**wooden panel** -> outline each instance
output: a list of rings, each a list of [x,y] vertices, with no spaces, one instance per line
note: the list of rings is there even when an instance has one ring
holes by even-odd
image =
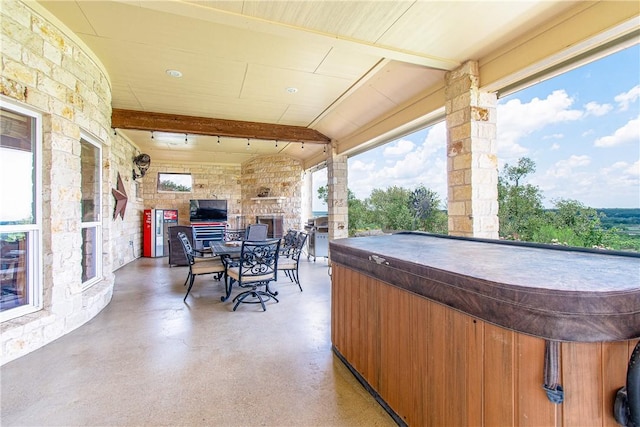
[[[467,349],[468,355],[466,368],[467,386],[467,400],[468,426],[479,426],[483,425],[484,413],[484,396],[483,392],[484,376],[484,336],[485,332],[484,323],[470,317],[467,325],[468,345]]]
[[[565,392],[565,400],[563,404],[563,425],[587,427],[603,425],[602,403],[602,343],[562,343],[562,382]]]
[[[632,342],[615,342],[611,343],[603,343],[602,363],[603,387],[602,391],[603,397],[602,401],[603,405],[602,412],[604,415],[603,425],[609,427],[614,427],[619,426],[614,417],[612,411],[614,407],[615,397],[618,390],[626,384],[626,376],[629,359],[628,352],[629,348],[634,348],[629,344]]]
[[[445,344],[444,358],[445,362],[445,377],[443,398],[445,395],[447,400],[443,402],[444,410],[444,418],[452,425],[461,426],[468,425],[467,415],[467,409],[468,405],[466,392],[468,384],[466,376],[467,372],[466,368],[468,361],[468,347],[466,329],[468,317],[463,315],[456,311],[446,308],[445,313],[444,324],[447,338]]]
[[[412,355],[410,369],[412,378],[411,383],[412,395],[410,399],[411,411],[407,417],[407,424],[417,426],[426,425],[426,407],[424,398],[426,391],[430,386],[426,379],[429,365],[428,360],[429,349],[426,331],[429,329],[428,317],[430,312],[428,303],[424,299],[418,298],[411,298],[410,303],[410,322],[413,327],[410,336],[409,346]]]
[[[367,351],[366,368],[366,378],[370,378],[369,382],[377,391],[380,386],[380,363],[381,345],[379,337],[380,317],[379,305],[383,303],[380,295],[381,291],[380,286],[374,286],[366,280],[363,284],[369,288],[365,290],[366,294],[365,302],[367,309],[366,317],[368,324],[366,346]],[[367,276],[362,276],[363,280]]]
[[[516,426],[557,426],[557,410],[559,406],[550,403],[543,388],[544,378],[544,365],[545,343],[542,339],[521,334],[517,334],[516,353],[516,395]],[[540,361],[543,363],[530,363],[533,361]]]
[[[514,425],[514,359],[513,355],[514,349],[514,332],[492,325],[485,324],[485,338],[484,375],[485,379],[484,386],[484,425],[491,426]]]

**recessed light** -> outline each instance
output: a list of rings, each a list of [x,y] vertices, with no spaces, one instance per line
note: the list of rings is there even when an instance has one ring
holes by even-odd
[[[166,74],[170,76],[175,78],[179,78],[182,77],[182,73],[180,71],[171,69],[167,69],[169,70],[166,70]]]
[[[297,93],[298,91],[298,89],[294,87],[290,87],[286,88],[286,91],[291,94]]]

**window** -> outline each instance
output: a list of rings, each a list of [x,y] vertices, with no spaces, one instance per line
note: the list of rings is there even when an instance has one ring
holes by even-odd
[[[185,173],[158,173],[158,191],[173,192],[192,192],[192,178],[191,174]]]
[[[82,216],[82,282],[84,287],[89,286],[99,280],[101,275],[101,205],[100,191],[101,185],[101,150],[99,146],[85,138],[81,138],[81,188],[82,198],[81,202]]]
[[[34,112],[0,99],[0,284],[1,288],[0,303],[0,322],[41,309],[42,303],[41,272],[41,224],[40,195],[41,191],[40,172],[41,116]]]

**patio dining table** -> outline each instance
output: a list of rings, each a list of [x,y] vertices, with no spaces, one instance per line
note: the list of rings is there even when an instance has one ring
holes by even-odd
[[[214,241],[210,243],[210,253],[214,256],[226,257],[233,258],[239,258],[241,253],[242,247],[242,241],[225,242],[223,241]],[[225,302],[229,299],[232,289],[233,285],[228,280],[225,275],[225,295],[221,296],[221,301]]]

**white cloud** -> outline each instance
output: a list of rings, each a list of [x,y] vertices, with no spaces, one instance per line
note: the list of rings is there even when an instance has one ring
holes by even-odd
[[[637,85],[631,89],[627,92],[622,93],[614,97],[614,100],[619,103],[619,108],[621,111],[625,111],[629,109],[630,104],[636,101],[640,96],[640,85]]]
[[[599,138],[594,142],[594,147],[609,147],[618,146],[630,142],[640,143],[640,119],[636,118],[631,120],[623,126],[615,131],[613,135],[610,135]]]
[[[556,143],[554,143],[550,148],[550,150],[555,151],[560,149],[560,145]]]
[[[595,133],[596,132],[592,129],[589,129],[589,130],[582,132],[581,136],[584,137],[589,136]]]
[[[625,173],[632,176],[639,177],[640,177],[640,160],[632,164],[624,170],[624,174]]]
[[[557,134],[547,135],[543,137],[544,140],[551,139],[560,139],[564,138],[564,135],[561,133],[555,133]]]
[[[610,104],[600,104],[594,101],[585,104],[585,109],[588,115],[598,116],[602,116],[613,110],[613,106]]]
[[[415,145],[412,141],[405,139],[399,139],[396,144],[392,144],[384,148],[383,155],[386,156],[399,156],[407,153],[413,150]]]
[[[568,177],[572,174],[574,169],[590,165],[591,160],[589,156],[585,155],[578,156],[576,155],[571,155],[568,159],[564,159],[557,162],[546,171],[546,176],[551,176],[555,178],[564,178]]]
[[[377,169],[373,163],[365,163],[354,158],[349,160],[349,187],[360,200],[368,197],[373,189],[385,189],[392,186],[398,186],[410,189],[423,185],[438,193],[443,202],[447,196],[446,180],[447,176],[446,167],[446,128],[445,123],[441,122],[429,129],[422,144],[414,144],[414,149],[406,154],[401,158],[393,160],[385,159],[385,166]]]
[[[367,172],[372,170],[375,169],[375,162],[370,162],[366,163],[359,160],[354,160],[353,162],[349,164],[349,168],[350,170],[359,171],[363,171]]]
[[[534,98],[528,103],[523,103],[518,99],[512,99],[503,104],[498,104],[497,111],[498,115],[497,132],[498,156],[507,162],[511,162],[527,154],[529,150],[519,144],[519,140],[525,136],[543,128],[550,124],[579,120],[585,115],[581,110],[571,109],[574,100],[563,90],[555,90],[544,99]]]

